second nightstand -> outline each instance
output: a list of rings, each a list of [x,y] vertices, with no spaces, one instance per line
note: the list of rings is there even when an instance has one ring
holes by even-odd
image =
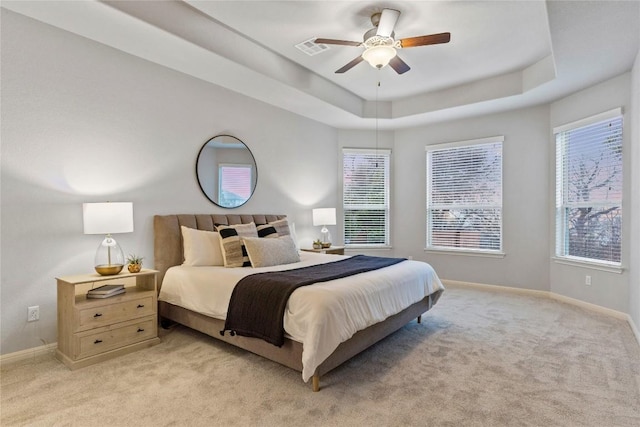
[[[315,249],[311,248],[304,248],[300,249],[303,251],[310,252],[322,253],[340,255],[344,255],[345,246],[332,246],[328,248]]]

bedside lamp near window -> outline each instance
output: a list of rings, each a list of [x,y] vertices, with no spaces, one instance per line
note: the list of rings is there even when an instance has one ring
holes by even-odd
[[[95,270],[101,275],[105,276],[118,274],[122,269],[125,263],[123,251],[111,234],[133,232],[133,210],[132,203],[128,202],[113,203],[107,202],[105,203],[83,203],[83,214],[84,234],[105,234],[105,237],[98,247],[95,258]]]
[[[319,208],[317,209],[313,209],[313,226],[322,226],[321,230],[322,236],[321,240],[324,246],[329,247],[331,242],[330,241],[330,237],[328,229],[325,227],[328,225],[336,225],[336,208]]]

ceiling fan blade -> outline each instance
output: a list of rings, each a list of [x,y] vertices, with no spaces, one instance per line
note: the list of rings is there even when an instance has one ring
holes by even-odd
[[[402,74],[410,70],[410,67],[400,58],[396,55],[395,57],[390,60],[389,64],[398,74]]]
[[[450,32],[442,33],[428,35],[406,38],[399,40],[400,47],[404,48],[435,44],[448,43],[450,40]]]
[[[377,30],[376,35],[384,37],[390,37],[393,32],[398,19],[400,14],[400,11],[392,9],[383,9],[378,26]]]
[[[331,44],[336,45],[355,46],[361,46],[362,42],[349,41],[320,38],[316,38],[314,42],[314,43],[319,44]]]
[[[347,71],[364,60],[362,57],[363,56],[359,56],[341,68],[334,72],[337,73],[343,73]]]

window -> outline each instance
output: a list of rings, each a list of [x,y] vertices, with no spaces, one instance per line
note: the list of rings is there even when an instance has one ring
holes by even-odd
[[[622,201],[623,180],[622,171],[622,138],[623,122],[620,108],[602,114],[554,129],[556,140],[556,256],[581,261],[620,264],[621,256]]]
[[[500,252],[502,248],[502,143],[504,138],[500,136],[491,138],[430,146],[426,146],[427,178],[427,249],[466,250],[488,252]]]
[[[235,207],[240,206],[248,200],[252,193],[252,165],[236,164],[219,164],[219,190],[218,205],[226,207]]]
[[[389,200],[390,150],[358,149],[343,149],[343,188],[344,238],[345,246],[389,246]]]

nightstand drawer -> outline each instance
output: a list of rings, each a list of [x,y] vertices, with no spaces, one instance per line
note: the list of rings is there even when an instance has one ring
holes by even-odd
[[[153,295],[146,297],[110,304],[86,308],[79,310],[79,319],[76,331],[82,331],[117,323],[122,321],[151,315],[155,313],[155,309],[153,305]]]
[[[140,319],[139,321],[127,322],[116,327],[106,328],[101,328],[99,332],[86,332],[75,335],[77,353],[75,356],[79,359],[91,356],[149,339],[153,338],[157,336],[157,328],[156,315],[150,318]]]

